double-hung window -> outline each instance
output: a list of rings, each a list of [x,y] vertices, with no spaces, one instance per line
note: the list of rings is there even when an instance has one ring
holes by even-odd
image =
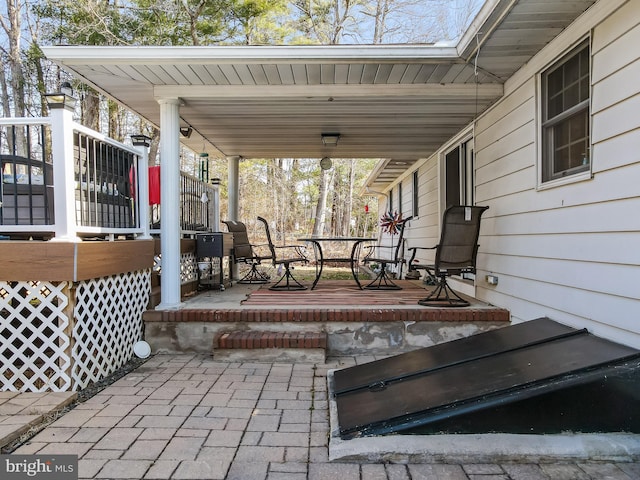
[[[590,170],[590,52],[588,39],[544,72],[541,77],[542,93],[542,182],[548,182]]]

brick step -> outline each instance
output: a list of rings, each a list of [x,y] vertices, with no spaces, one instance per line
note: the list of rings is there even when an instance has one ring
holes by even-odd
[[[214,336],[213,345],[213,355],[215,359],[237,361],[273,361],[324,363],[326,355],[327,341],[327,332],[321,332],[246,331],[222,331]]]

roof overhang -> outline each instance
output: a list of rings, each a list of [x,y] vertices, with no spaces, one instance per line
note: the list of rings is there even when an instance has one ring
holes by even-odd
[[[368,184],[372,189],[384,189],[397,174],[419,159],[427,157],[503,95],[503,82],[563,28],[596,0],[545,2],[529,0],[489,0],[459,44],[407,45],[130,47],[52,46],[43,48],[45,55],[84,82],[158,126],[160,122],[159,99],[180,98],[181,125],[192,127],[192,136],[180,140],[195,152],[205,151],[212,156],[241,156],[247,158],[289,157],[378,158],[384,159]],[[321,133],[340,133],[337,147],[323,146]]]

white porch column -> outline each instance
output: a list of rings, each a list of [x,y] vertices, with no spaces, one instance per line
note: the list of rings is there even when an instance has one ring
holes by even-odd
[[[73,145],[73,112],[67,108],[50,108],[53,166],[54,200],[54,211],[55,221],[54,230],[55,236],[52,240],[57,241],[78,242],[82,240],[77,236],[77,228],[75,202],[74,150]]]
[[[180,172],[179,149],[179,108],[180,100],[176,98],[158,99],[160,106],[160,122],[161,138],[160,142],[161,230],[161,302],[155,309],[177,309],[180,305],[181,284],[180,271],[180,210],[179,206]]]
[[[219,192],[220,178],[214,178],[210,180],[213,187],[213,199],[209,203],[210,211],[210,221],[211,227],[214,232],[220,232],[220,196]]]
[[[242,157],[238,156],[227,157],[228,163],[228,214],[227,219],[230,220],[238,221],[239,209],[239,163]],[[238,271],[238,267],[236,263],[232,261],[231,266],[231,279],[239,279]]]
[[[239,163],[242,157],[240,156],[232,156],[227,157],[228,163],[228,219],[238,221],[239,207]]]

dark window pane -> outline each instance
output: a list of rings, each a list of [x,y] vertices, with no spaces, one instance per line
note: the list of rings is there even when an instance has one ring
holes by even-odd
[[[579,78],[580,74],[580,68],[579,55],[566,62],[564,66],[564,85],[575,83]]]
[[[588,99],[590,94],[589,78],[588,76],[581,79],[580,84],[580,94],[579,103]]]
[[[550,97],[554,96],[560,92],[561,92],[563,84],[563,79],[562,70],[561,68],[548,75],[548,81],[547,86],[548,90],[548,94]]]
[[[585,112],[580,112],[580,113],[568,119],[570,135],[571,142],[575,142],[576,140],[583,139],[586,135]]]
[[[579,55],[580,59],[580,76],[588,76],[589,74],[589,68],[590,64],[589,51],[588,49],[584,49]]]
[[[460,203],[460,152],[458,147],[447,154],[445,158],[446,167],[446,190],[445,194],[446,198],[446,206],[459,205]]]
[[[567,145],[570,141],[568,125],[564,122],[554,127],[554,135],[553,137],[556,148],[559,148]]]
[[[562,98],[561,94],[549,99],[547,119],[552,118],[559,114],[563,112]]]
[[[571,84],[565,91],[564,102],[564,111],[578,104],[580,96],[579,87],[579,83]]]
[[[553,170],[554,174],[558,174],[561,173],[569,168],[569,156],[570,152],[568,147],[563,148],[555,149],[555,164]]]

